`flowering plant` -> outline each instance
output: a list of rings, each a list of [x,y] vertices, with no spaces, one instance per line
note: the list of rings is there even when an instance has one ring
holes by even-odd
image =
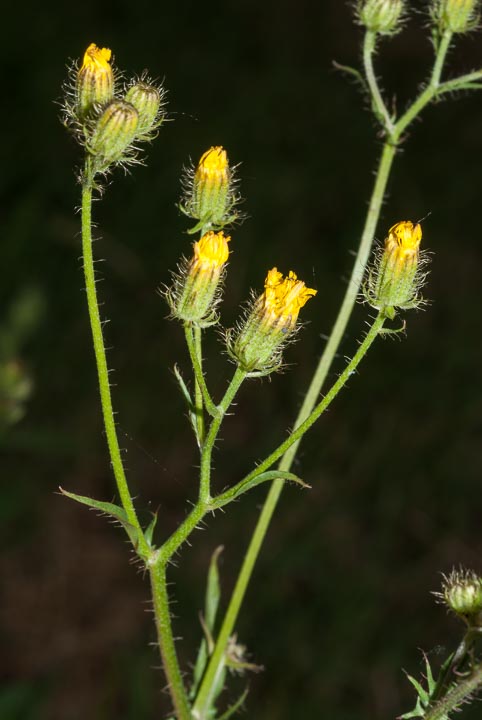
[[[233,224],[241,219],[237,174],[222,146],[207,148],[196,165],[185,173],[181,210],[195,224],[186,231],[198,235],[189,258],[182,258],[169,286],[162,289],[173,319],[182,326],[192,370],[191,382],[185,380],[177,366],[175,371],[199,450],[199,493],[183,522],[166,538],[158,538],[156,518],[146,527],[141,523],[122,459],[115,421],[96,285],[92,247],[92,199],[114,168],[140,162],[142,146],[155,138],[166,117],[163,89],[145,76],[123,83],[112,64],[111,50],[90,44],[79,70],[75,67],[65,97],[64,120],[83,148],[84,162],[80,177],[82,192],[82,243],[87,300],[107,441],[119,497],[119,505],[61,490],[66,496],[111,516],[124,527],[138,561],[149,576],[159,649],[175,716],[179,720],[228,719],[245,703],[247,690],[229,707],[223,707],[222,691],[228,682],[227,669],[254,670],[235,634],[238,614],[260,549],[283,488],[288,481],[304,489],[309,486],[291,470],[302,437],[334,401],[378,337],[405,332],[405,311],[421,306],[427,256],[421,251],[422,223],[403,220],[391,225],[383,248],[373,249],[374,238],[393,162],[409,127],[428,104],[452,91],[482,87],[482,70],[450,80],[442,79],[447,52],[457,34],[472,30],[478,13],[474,0],[437,0],[431,5],[435,57],[428,81],[407,109],[399,114],[388,109],[373,65],[380,40],[401,30],[407,9],[402,0],[361,0],[357,9],[357,19],[364,29],[363,74],[352,68],[346,70],[359,77],[369,98],[384,141],[373,190],[353,270],[342,305],[291,432],[260,463],[218,495],[212,490],[213,456],[221,428],[243,383],[255,376],[267,376],[281,368],[288,343],[298,335],[300,310],[308,315],[324,291],[308,287],[292,269],[285,275],[275,266],[267,271],[263,292],[256,291],[235,328],[222,329],[226,353],[236,366],[225,393],[217,401],[212,397],[203,362],[203,333],[221,322],[219,309],[229,277],[227,267],[236,246]],[[270,488],[222,623],[216,624],[219,600],[219,580],[216,553],[209,569],[203,640],[188,684],[179,664],[166,578],[176,552],[211,515],[265,482]],[[404,717],[445,718],[482,684],[482,671],[475,654],[480,612],[478,608],[463,613],[469,627],[459,648],[448,660],[436,682],[428,667],[426,689],[412,679],[418,694],[416,709]],[[355,304],[360,296],[376,311],[356,351],[332,386],[321,392]],[[442,596],[450,606],[464,607],[475,596],[480,603],[480,581],[463,573],[448,581]],[[394,322],[403,314],[402,326]]]

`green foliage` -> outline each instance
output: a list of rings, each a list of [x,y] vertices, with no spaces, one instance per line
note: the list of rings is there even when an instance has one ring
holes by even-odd
[[[221,595],[218,560],[223,549],[220,545],[214,552],[211,558],[208,574],[205,597],[205,605],[202,623],[204,633],[204,637],[200,645],[193,673],[193,683],[190,694],[191,699],[194,699],[207,663],[208,654],[212,653],[214,629],[217,614]]]
[[[425,655],[426,689],[419,681],[407,674],[407,678],[414,687],[417,693],[417,697],[416,704],[413,710],[400,716],[400,720],[407,720],[410,718],[418,717],[425,718],[427,712],[433,702],[439,695],[441,690],[441,686],[445,680],[446,672],[452,661],[452,655],[446,660],[441,669],[437,680],[434,679],[431,667],[428,659]],[[448,720],[448,716],[442,716],[439,720]]]
[[[216,509],[220,508],[237,499],[246,492],[265,482],[272,481],[279,479],[290,481],[304,488],[311,488],[293,473],[286,471],[278,470],[263,472],[253,477],[249,477],[236,485],[221,495],[215,497],[212,504]]]

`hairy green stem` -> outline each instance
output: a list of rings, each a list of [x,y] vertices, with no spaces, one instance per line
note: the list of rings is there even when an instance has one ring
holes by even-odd
[[[219,412],[211,397],[205,381],[203,370],[199,353],[201,349],[200,344],[196,343],[192,325],[187,321],[184,326],[185,330],[185,335],[190,357],[194,372],[196,381],[196,386],[200,388],[206,409],[212,417],[217,416]]]
[[[153,565],[149,568],[153,605],[158,642],[164,670],[168,684],[168,689],[173,702],[177,720],[190,720],[191,713],[186,691],[179,666],[172,629],[166,579],[166,566],[164,562]]]
[[[109,381],[105,349],[96,290],[91,228],[92,224],[91,208],[92,204],[93,175],[88,158],[85,167],[82,189],[82,233],[83,259],[88,307],[98,374],[100,393],[105,429],[112,466],[120,498],[129,522],[138,530],[139,549],[143,556],[152,558],[153,554],[145,538],[132,501],[122,461],[115,424]],[[179,720],[188,720],[191,716],[176,654],[169,611],[165,572],[165,563],[148,563],[151,581],[153,605],[160,651],[174,706]]]
[[[393,132],[394,126],[383,99],[381,93],[373,66],[373,58],[376,47],[377,35],[374,31],[367,30],[364,37],[363,52],[363,60],[366,78],[370,92],[374,112],[385,130],[386,134],[390,137]]]
[[[482,70],[478,70],[458,77],[452,80],[445,81],[439,85],[438,94],[455,91],[461,89],[481,89],[482,87],[481,80],[482,82]]]
[[[393,138],[397,143],[406,129],[428,104],[441,92],[443,92],[443,84],[441,84],[441,77],[445,60],[450,44],[452,37],[452,33],[446,29],[439,44],[432,73],[429,82],[426,87],[418,97],[400,118],[397,122],[394,129]]]
[[[295,429],[286,440],[282,443],[263,461],[255,469],[242,480],[247,482],[268,469],[294,445],[298,443],[302,437],[311,427],[332,402],[354,372],[379,333],[382,328],[386,318],[382,311],[377,316],[353,358],[347,365],[336,381],[320,402],[314,408],[306,419],[299,425]]]
[[[218,407],[211,400],[203,375],[202,360],[201,329],[185,322],[185,336],[195,375],[196,388],[195,393],[195,403],[198,437],[201,449],[201,463],[199,500],[184,521],[160,548],[150,553],[148,564],[151,582],[154,611],[159,647],[168,684],[168,688],[173,702],[177,720],[188,720],[192,717],[188,697],[181,673],[174,640],[167,588],[166,568],[172,557],[195,529],[209,510],[210,488],[211,454],[222,421],[247,373],[237,369]],[[213,418],[206,438],[203,415],[204,405]]]
[[[200,485],[199,502],[206,504],[209,503],[211,497],[210,492],[211,462],[213,448],[222,422],[227,411],[247,374],[238,367],[235,372],[231,381],[217,409],[217,415],[212,419],[201,454],[200,481]]]
[[[465,701],[469,699],[472,694],[482,686],[482,665],[477,665],[470,676],[462,680],[432,707],[428,709],[424,716],[423,720],[444,720]]]
[[[149,551],[149,547],[144,537],[130,493],[123,465],[116,429],[109,380],[109,375],[97,296],[93,254],[92,247],[92,207],[93,175],[88,158],[85,164],[85,170],[82,185],[82,204],[81,213],[82,235],[83,263],[88,309],[91,327],[93,344],[96,361],[100,394],[104,424],[108,447],[115,479],[122,505],[126,513],[129,523],[138,530],[139,544],[139,549],[145,556]]]
[[[159,648],[171,696],[176,712],[177,720],[186,720],[191,717],[187,692],[183,681],[174,640],[167,588],[166,569],[173,556],[199,524],[209,508],[201,503],[197,503],[183,522],[158,550],[152,551],[148,563],[151,582],[153,605]]]
[[[226,645],[231,634],[240,608],[249,579],[272,514],[265,503],[259,522],[254,533],[220,630],[217,638],[215,646],[193,707],[193,714],[196,719],[205,720],[210,707],[213,689],[220,665],[224,662],[224,656]],[[332,387],[310,414],[276,450],[251,473],[244,479],[247,480],[263,472],[273,465],[289,448],[298,443],[300,438],[316,421],[332,402],[354,372],[383,327],[385,316],[381,311],[377,316],[356,353]],[[271,488],[282,486],[284,480],[275,480]]]
[[[196,373],[195,378],[195,400],[196,420],[198,440],[201,448],[203,445],[205,436],[204,417],[203,392],[198,380],[198,375]],[[198,365],[200,370],[199,375],[201,377],[203,376],[202,365],[202,344],[201,329],[199,326],[195,325],[192,330],[194,339],[194,350]]]

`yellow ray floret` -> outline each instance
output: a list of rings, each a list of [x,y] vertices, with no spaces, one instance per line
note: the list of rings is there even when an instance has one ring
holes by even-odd
[[[82,65],[77,74],[76,89],[76,110],[78,118],[82,121],[100,107],[105,106],[113,99],[115,82],[113,69],[110,64],[111,50],[106,48],[98,48],[93,42],[85,52]]]
[[[197,170],[197,174],[214,179],[226,176],[228,169],[228,161],[226,152],[222,146],[216,146],[211,148],[203,154],[199,162]]]
[[[110,69],[110,62],[112,53],[110,49],[106,48],[99,48],[95,43],[91,43],[84,54],[82,67],[79,72],[81,72],[86,69],[90,69],[100,71]]]
[[[414,224],[410,221],[400,221],[391,227],[388,234],[387,243],[394,242],[403,249],[408,252],[417,250],[420,244],[422,237],[422,232],[420,224]]]
[[[291,328],[295,325],[300,310],[310,298],[316,295],[317,291],[307,287],[303,281],[298,280],[297,275],[291,270],[285,278],[275,267],[268,272],[265,283],[265,290],[263,298],[265,316],[268,321],[275,322],[280,319],[285,320]]]
[[[394,264],[404,263],[409,260],[418,256],[420,243],[422,238],[422,230],[420,224],[414,224],[410,221],[401,221],[391,227],[385,242],[385,253],[389,254]]]
[[[231,238],[229,236],[225,237],[222,231],[217,233],[211,231],[205,234],[199,241],[194,244],[194,260],[193,265],[196,271],[210,270],[220,268],[227,262],[229,255],[228,244]]]

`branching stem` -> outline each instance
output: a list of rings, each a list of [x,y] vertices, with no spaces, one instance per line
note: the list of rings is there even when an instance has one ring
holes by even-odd
[[[375,39],[366,34],[364,49],[364,64],[373,105],[387,136],[383,148],[357,254],[342,304],[326,345],[318,364],[294,426],[296,431],[310,417],[335,356],[341,343],[354,307],[368,262],[397,146],[403,132],[422,110],[436,95],[440,87],[440,81],[444,63],[452,35],[446,31],[442,37],[438,47],[430,80],[427,87],[398,121],[394,122],[390,117],[382,98],[373,68],[373,55],[375,47]],[[282,491],[284,483],[280,478],[273,481],[250,540],[222,625],[195,704],[196,710],[203,708],[204,713],[208,708],[207,699],[210,695],[210,684],[216,672],[216,666],[222,657],[228,640],[233,631],[254,567]],[[279,465],[280,470],[289,471],[296,455],[301,436],[288,445]]]
[[[212,453],[222,421],[243,381],[246,377],[246,372],[237,368],[229,385],[217,409],[217,415],[212,419],[201,454],[200,484],[199,501],[205,504],[209,503],[211,498],[210,491],[211,465]]]
[[[193,707],[193,716],[200,720],[204,720],[208,717],[213,689],[220,666],[224,661],[224,655],[226,646],[233,629],[250,576],[271,517],[270,508],[266,503],[250,544],[227,611],[206,671]],[[244,480],[248,480],[265,471],[270,467],[291,447],[298,443],[301,437],[316,421],[332,402],[354,372],[381,330],[385,321],[384,313],[379,313],[373,323],[355,355],[326,395],[311,412],[304,422],[300,424],[280,446],[275,450],[249,475]],[[271,494],[274,488],[282,487],[284,481],[280,479],[274,481],[270,493]]]

